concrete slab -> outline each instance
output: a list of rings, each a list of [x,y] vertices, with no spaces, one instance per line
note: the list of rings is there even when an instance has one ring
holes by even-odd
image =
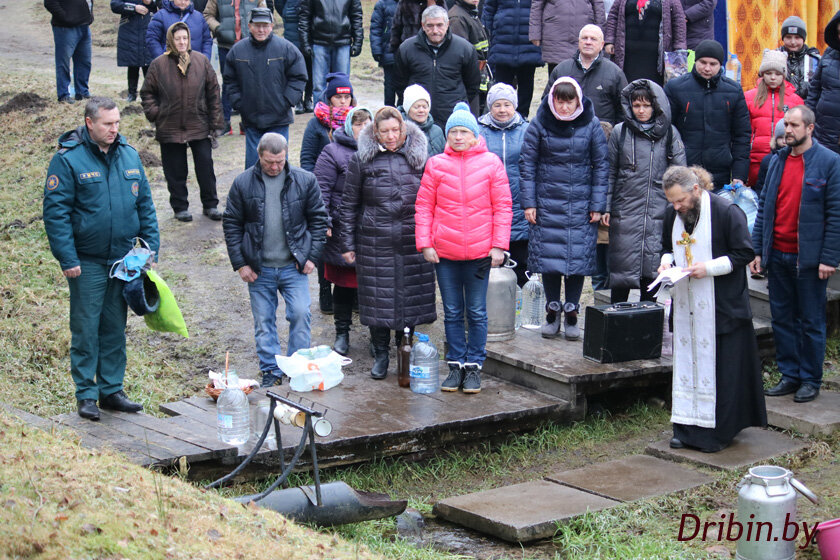
[[[693,469],[680,466],[672,462],[646,455],[635,455],[616,460],[589,466],[548,476],[548,480],[552,481],[618,501],[632,501],[682,491],[713,481],[712,477]]]
[[[525,542],[548,538],[554,535],[558,521],[562,521],[589,511],[596,511],[618,505],[619,502],[548,481],[540,480],[445,499],[434,505],[433,512],[441,518],[497,537],[512,542]]]
[[[648,446],[645,452],[650,455],[678,462],[684,462],[719,470],[738,470],[775,457],[800,451],[806,448],[805,444],[786,435],[760,428],[752,427],[744,430],[738,435],[729,447],[717,453],[705,453],[690,449],[670,449],[668,438]]]
[[[808,403],[793,403],[793,394],[781,397],[769,397],[765,399],[769,424],[783,429],[794,429],[802,433],[811,435],[820,434],[828,435],[840,428],[840,393],[831,392],[823,390],[817,399]]]

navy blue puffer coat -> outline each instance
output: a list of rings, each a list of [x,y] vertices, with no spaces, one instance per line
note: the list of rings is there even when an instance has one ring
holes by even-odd
[[[530,225],[529,254],[529,270],[537,272],[570,275],[593,275],[596,271],[595,255],[597,235],[597,223],[590,223],[590,212],[604,212],[606,208],[609,170],[606,139],[589,99],[583,97],[583,113],[571,122],[564,122],[555,118],[548,105],[551,99],[550,94],[541,101],[536,117],[529,126],[524,138],[520,158],[520,196],[523,209],[536,208],[537,225]]]
[[[532,44],[529,40],[529,21],[531,5],[531,0],[486,0],[484,7],[482,18],[490,43],[488,61],[492,68],[498,65],[515,67],[524,66],[543,66],[543,62],[540,48]]]
[[[112,12],[120,15],[117,43],[117,66],[122,67],[139,67],[148,66],[153,59],[145,44],[145,38],[148,25],[157,9],[157,3],[153,1],[145,6],[149,11],[146,15],[141,15],[135,11],[135,5],[141,2],[132,2],[124,0],[111,0],[110,5]]]
[[[146,34],[146,47],[153,59],[163,54],[166,49],[166,35],[170,26],[176,22],[182,21],[189,26],[192,50],[203,54],[211,60],[213,39],[208,26],[201,11],[196,10],[192,2],[183,10],[179,9],[169,0],[162,0],[160,8],[149,23]]]
[[[836,153],[840,153],[840,96],[840,39],[838,39],[838,24],[840,24],[840,11],[826,25],[824,38],[828,46],[823,55],[811,80],[806,103],[816,114],[815,136],[820,143]]]
[[[301,0],[284,0],[286,1],[276,2],[275,5],[283,20],[283,38],[293,43],[296,47],[300,48],[300,37],[298,29],[298,13]]]

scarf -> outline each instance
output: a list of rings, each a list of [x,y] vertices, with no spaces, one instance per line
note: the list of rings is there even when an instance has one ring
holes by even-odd
[[[496,119],[488,111],[485,115],[478,119],[481,124],[491,124],[499,130],[505,130],[519,124],[523,118],[518,112],[515,112],[513,117],[507,121],[503,122]]]
[[[178,59],[177,66],[182,75],[186,76],[188,68],[190,64],[190,53],[191,49],[189,46],[185,53],[180,53],[178,52],[174,42],[174,35],[175,31],[183,29],[187,32],[188,44],[191,40],[189,28],[184,22],[179,21],[171,25],[167,32],[166,39],[167,49],[164,55],[175,57],[176,55]]]
[[[354,107],[333,107],[321,101],[316,104],[314,111],[314,115],[323,125],[331,130],[342,128],[344,125],[348,114]]]

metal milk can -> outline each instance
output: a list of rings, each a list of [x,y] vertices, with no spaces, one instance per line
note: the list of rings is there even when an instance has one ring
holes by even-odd
[[[486,301],[488,322],[487,342],[502,341],[514,338],[515,334],[515,323],[517,278],[513,270],[518,264],[510,258],[510,254],[506,252],[503,266],[496,268],[491,268],[489,276]]]
[[[749,472],[738,484],[739,492],[737,518],[741,531],[736,550],[736,560],[795,560],[796,537],[803,527],[797,525],[796,514],[797,491],[814,503],[819,503],[818,498],[800,482],[793,478],[793,473],[782,467],[766,465],[749,468]]]

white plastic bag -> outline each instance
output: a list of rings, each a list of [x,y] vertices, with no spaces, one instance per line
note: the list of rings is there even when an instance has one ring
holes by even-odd
[[[291,356],[275,356],[278,366],[290,379],[290,386],[292,390],[299,392],[307,392],[315,389],[325,391],[337,385],[342,381],[344,376],[341,370],[343,365],[347,365],[353,361],[334,352],[329,346],[317,346],[319,347],[298,350]]]
[[[757,215],[759,203],[758,198],[754,190],[741,184],[734,185],[726,184],[719,194],[723,197],[728,199],[734,203],[742,209],[746,215],[748,223],[748,229],[751,234]]]

